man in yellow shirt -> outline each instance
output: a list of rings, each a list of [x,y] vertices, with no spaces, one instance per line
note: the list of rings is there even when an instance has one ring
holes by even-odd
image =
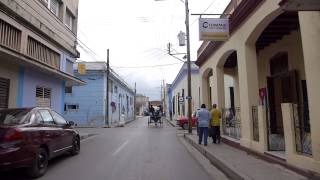
[[[220,138],[221,140],[220,133],[220,124],[221,114],[222,114],[220,110],[217,109],[217,105],[215,104],[213,104],[213,108],[210,113],[211,115],[210,127],[211,127],[213,143],[216,144],[217,142],[220,143]]]

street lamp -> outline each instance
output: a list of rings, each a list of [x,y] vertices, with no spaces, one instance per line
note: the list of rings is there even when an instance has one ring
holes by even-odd
[[[190,52],[190,40],[189,23],[189,13],[188,0],[184,0],[185,6],[185,20],[186,32],[186,36],[187,44],[186,42],[187,52],[186,56],[187,58],[187,70],[188,74],[187,79],[187,92],[188,96],[186,98],[188,102],[188,122],[189,128],[188,126],[188,131],[191,135],[192,131],[192,115],[191,111],[192,111],[191,103],[192,99],[191,90],[191,69]],[[154,0],[157,1],[165,1],[163,0]]]

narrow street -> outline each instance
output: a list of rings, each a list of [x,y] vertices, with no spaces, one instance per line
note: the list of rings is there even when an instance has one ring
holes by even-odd
[[[91,128],[85,129],[81,129],[81,131],[91,133],[98,133],[98,135],[84,140],[81,144],[81,152],[78,156],[71,157],[67,155],[50,161],[48,170],[41,180],[125,180],[191,180],[197,179],[206,180],[210,179],[206,173],[194,158],[189,153],[176,136],[176,128],[170,126],[165,122],[163,128],[153,126],[148,128],[147,123],[147,118],[142,118],[131,123],[122,128],[98,129]],[[26,179],[23,173],[13,171],[0,176],[2,180]]]

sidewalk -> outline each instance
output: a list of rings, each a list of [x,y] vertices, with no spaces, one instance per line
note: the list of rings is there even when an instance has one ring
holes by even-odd
[[[196,148],[207,158],[211,161],[211,163],[227,175],[230,179],[261,180],[298,180],[309,179],[292,171],[291,171],[280,165],[267,162],[258,158],[258,157],[251,155],[244,151],[235,148],[230,146],[223,143],[219,144],[212,144],[212,140],[208,138],[208,146],[206,147],[198,144],[198,136],[194,134],[190,135],[186,134],[185,135],[186,140]]]
[[[166,117],[164,117],[167,121],[172,127],[176,127],[176,121],[174,120],[170,120]]]

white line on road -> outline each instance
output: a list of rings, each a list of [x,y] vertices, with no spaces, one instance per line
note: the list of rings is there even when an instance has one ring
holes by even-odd
[[[94,135],[92,136],[91,136],[87,138],[81,140],[80,142],[83,143],[81,142],[86,142],[86,141],[94,138],[99,135]]]
[[[118,154],[128,143],[130,141],[126,140],[115,152],[113,152],[112,156],[114,156]]]

